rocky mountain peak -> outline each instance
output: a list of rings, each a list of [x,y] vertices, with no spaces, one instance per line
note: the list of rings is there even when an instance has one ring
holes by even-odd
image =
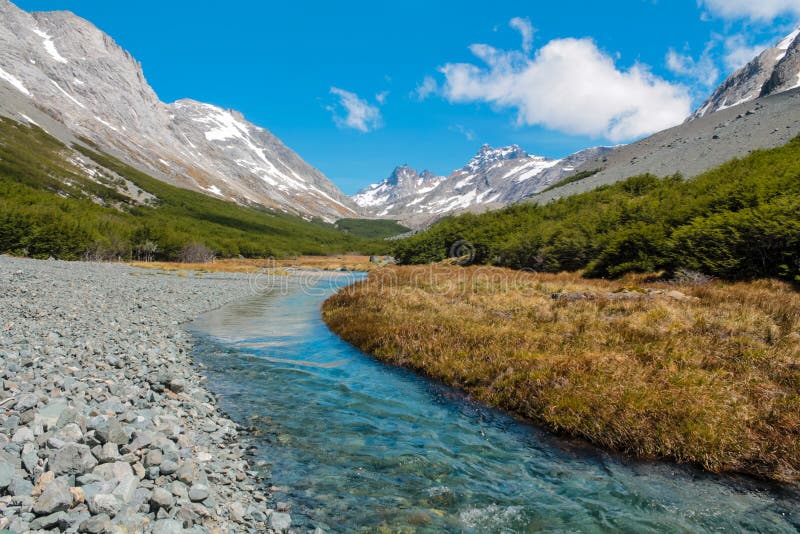
[[[0,113],[16,119],[46,115],[48,120],[54,120],[74,136],[87,138],[131,164],[167,182],[236,202],[255,203],[304,216],[319,216],[329,221],[356,215],[357,207],[321,173],[309,165],[267,130],[247,121],[241,113],[188,99],[169,104],[163,103],[146,81],[141,64],[110,37],[89,22],[69,12],[26,13],[7,0],[0,0],[0,97]]]
[[[528,154],[517,145],[511,145],[506,147],[494,148],[488,144],[483,144],[477,153],[467,164],[464,168],[465,171],[473,172],[477,170],[493,164],[499,161],[527,158]]]
[[[397,185],[406,181],[418,179],[419,175],[417,171],[406,164],[396,167],[386,181],[390,184]]]
[[[759,98],[789,90],[800,86],[800,27],[785,37],[775,46],[765,50],[750,62],[729,76],[713,93],[687,120],[693,120],[721,110]]]

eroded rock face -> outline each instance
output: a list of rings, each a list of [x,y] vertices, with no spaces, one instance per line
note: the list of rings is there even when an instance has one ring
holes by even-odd
[[[146,81],[141,65],[107,35],[87,21],[68,12],[27,13],[6,0],[0,0],[0,113],[15,119],[39,122],[41,110],[71,133],[72,141],[78,136],[85,137],[162,180],[221,198],[241,202],[252,202],[305,215],[315,215],[331,220],[355,215],[356,206],[321,173],[309,165],[267,130],[250,123],[238,112],[190,100],[183,100],[170,104],[163,103]],[[54,135],[64,138],[65,132],[52,131]]]
[[[775,47],[767,49],[754,59],[727,78],[688,120],[693,120],[758,98],[783,92],[800,86],[800,28],[780,41]]]

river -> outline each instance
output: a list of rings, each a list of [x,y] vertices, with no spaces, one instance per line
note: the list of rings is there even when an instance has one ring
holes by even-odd
[[[254,427],[255,458],[269,474],[271,484],[279,487],[276,497],[291,504],[294,524],[332,532],[373,531],[402,532],[798,532],[800,528],[800,499],[796,492],[744,478],[720,477],[670,463],[634,461],[572,440],[562,439],[473,402],[460,393],[406,371],[381,364],[331,333],[320,318],[320,303],[353,277],[326,275],[299,283],[289,277],[285,286],[206,314],[189,326],[198,341],[195,358],[206,366],[210,389],[221,396],[220,407],[241,425]]]

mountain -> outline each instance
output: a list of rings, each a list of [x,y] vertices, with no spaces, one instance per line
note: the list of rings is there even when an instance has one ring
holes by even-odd
[[[687,120],[693,120],[724,109],[763,97],[800,87],[800,27],[780,41],[775,47],[764,50],[760,55],[728,77],[713,93]]]
[[[508,205],[536,193],[561,180],[588,159],[596,157],[612,149],[604,147],[589,149],[558,160],[528,154],[517,145],[500,148],[483,145],[475,156],[462,168],[455,171],[448,176],[437,176],[429,171],[419,172],[405,165],[396,168],[390,176],[381,182],[371,185],[351,198],[368,216],[398,219],[406,224],[417,227],[422,226],[443,215],[467,211],[479,211]]]
[[[679,173],[686,178],[691,178],[736,158],[742,158],[755,151],[783,146],[800,134],[800,88],[764,97],[715,112],[663,131],[631,144],[618,147],[600,157],[588,160],[575,170],[579,173],[593,173],[589,176],[533,196],[531,200],[540,203],[586,191],[637,175],[650,174],[662,177]]]
[[[0,0],[0,114],[39,124],[66,143],[86,139],[138,168],[172,184],[243,204],[257,204],[308,217],[317,216],[329,221],[355,215],[358,208],[320,172],[308,164],[267,130],[249,122],[238,112],[187,99],[168,104],[162,102],[147,82],[140,64],[108,36],[89,22],[69,12],[27,13],[6,0]]]

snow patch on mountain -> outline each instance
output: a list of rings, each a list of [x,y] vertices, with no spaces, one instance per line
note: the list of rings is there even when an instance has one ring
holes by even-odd
[[[401,166],[395,169],[391,176],[362,190],[352,198],[368,216],[395,218],[411,226],[422,226],[443,215],[460,211],[489,209],[514,203],[543,189],[561,179],[587,159],[611,150],[603,147],[583,151],[563,159],[552,159],[528,154],[517,145],[496,148],[485,144],[464,167],[453,172],[448,176],[436,176],[428,171],[419,172],[407,166]]]
[[[33,30],[34,33],[43,39],[43,45],[45,50],[55,61],[66,64],[69,61],[63,57],[58,51],[55,45],[51,36],[45,32],[42,31],[37,28]]]
[[[797,28],[779,42],[776,46],[765,50],[750,62],[730,75],[696,111],[687,120],[694,120],[759,98],[786,91],[800,86],[800,28]]]

